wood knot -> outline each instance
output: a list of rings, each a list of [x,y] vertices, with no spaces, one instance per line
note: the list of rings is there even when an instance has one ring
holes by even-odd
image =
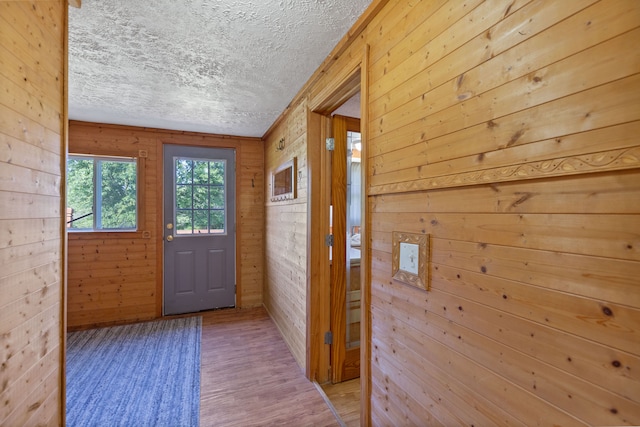
[[[508,16],[515,2],[515,1],[511,3],[507,8],[503,16],[504,17]]]
[[[608,307],[606,307],[606,306],[602,308],[602,312],[607,316],[613,316],[613,314],[612,310]]]
[[[614,367],[619,368],[622,366],[621,362],[617,360],[613,360],[615,361],[611,361],[613,362],[611,363]]]
[[[481,266],[481,271],[482,273],[486,273],[487,271],[487,270],[486,266],[482,265],[484,266]]]
[[[487,126],[490,130],[491,129],[498,126],[499,125],[492,120],[490,120],[487,122]]]
[[[513,208],[515,208],[526,201],[531,197],[531,194],[529,193],[525,193],[516,201],[510,206]],[[519,217],[522,219],[522,216]]]
[[[509,147],[515,144],[524,134],[524,130],[520,129],[522,130],[519,130],[514,134],[513,135],[507,144],[507,147]]]

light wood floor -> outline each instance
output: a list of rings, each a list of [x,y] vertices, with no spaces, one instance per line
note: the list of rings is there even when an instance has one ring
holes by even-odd
[[[359,378],[337,384],[323,384],[322,388],[328,398],[345,425],[348,427],[353,427],[360,426],[360,378]]]
[[[203,321],[201,352],[201,389],[200,426],[339,426],[338,422],[313,384],[307,380],[264,308],[252,309],[230,309],[201,313]]]

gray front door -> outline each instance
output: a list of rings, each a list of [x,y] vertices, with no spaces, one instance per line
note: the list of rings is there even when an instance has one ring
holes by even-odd
[[[163,219],[164,241],[164,314],[169,315],[235,306],[235,150],[214,148],[164,145],[164,212]]]

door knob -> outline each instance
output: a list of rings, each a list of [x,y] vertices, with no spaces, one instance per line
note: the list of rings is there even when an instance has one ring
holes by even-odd
[[[172,235],[168,235],[166,238],[166,240],[170,242],[171,241],[173,240],[173,236]]]

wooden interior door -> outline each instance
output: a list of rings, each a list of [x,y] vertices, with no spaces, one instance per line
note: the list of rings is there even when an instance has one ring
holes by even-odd
[[[331,360],[332,382],[336,383],[359,377],[360,373],[359,319],[360,313],[360,278],[355,276],[355,263],[352,255],[353,249],[351,242],[356,225],[349,223],[348,211],[349,207],[349,157],[353,151],[348,146],[348,132],[360,133],[360,120],[336,115],[332,121],[332,131],[335,145],[332,155],[331,202],[332,206],[332,233],[334,241],[332,249],[331,266],[331,330],[333,337],[331,348]],[[357,328],[358,333],[357,346],[349,338]],[[354,200],[358,207],[362,206],[360,200]],[[348,320],[358,318],[356,325]],[[356,266],[359,274],[359,261]],[[357,295],[357,300],[351,296]]]

